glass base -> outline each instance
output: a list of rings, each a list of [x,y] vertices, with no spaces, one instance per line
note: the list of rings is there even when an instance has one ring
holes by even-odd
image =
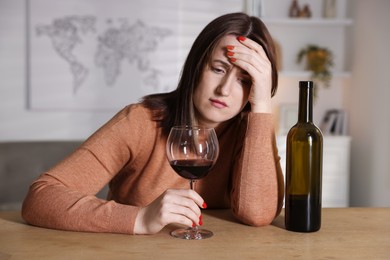
[[[199,240],[209,238],[213,236],[213,232],[208,230],[195,228],[190,228],[184,229],[178,229],[171,232],[171,234],[173,237],[190,240]]]

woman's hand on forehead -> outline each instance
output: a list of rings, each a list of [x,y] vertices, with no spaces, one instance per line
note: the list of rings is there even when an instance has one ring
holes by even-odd
[[[272,66],[262,46],[254,41],[245,37],[241,36],[237,38],[237,44],[230,44],[226,46],[226,54],[231,63],[241,68],[243,72],[241,73],[244,75],[248,74],[250,76],[252,85],[249,97],[249,102],[251,103],[252,111],[253,112],[271,113],[271,99],[272,77]]]

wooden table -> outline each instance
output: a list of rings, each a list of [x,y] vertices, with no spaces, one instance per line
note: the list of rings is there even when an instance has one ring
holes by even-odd
[[[204,210],[204,227],[214,231],[214,237],[201,241],[188,241],[171,237],[169,233],[176,226],[168,226],[156,235],[138,236],[115,234],[72,232],[46,229],[26,225],[22,220],[19,212],[0,212],[0,259],[171,259],[289,259],[390,259],[390,208],[341,208],[336,209],[323,209],[323,218],[321,231],[314,233],[298,233],[286,231],[284,227],[284,215],[279,216],[271,226],[256,228],[237,223],[228,210]]]

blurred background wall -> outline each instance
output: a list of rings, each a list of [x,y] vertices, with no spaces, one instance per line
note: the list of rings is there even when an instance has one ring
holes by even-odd
[[[390,32],[387,27],[390,23],[390,0],[357,0],[347,1],[346,15],[354,21],[348,30],[345,49],[345,65],[351,73],[351,77],[338,79],[333,88],[322,92],[316,111],[317,124],[321,119],[326,109],[334,107],[345,109],[349,115],[349,124],[348,133],[351,138],[350,183],[350,206],[390,206],[390,64],[390,53],[388,49],[390,45]],[[28,91],[27,87],[26,40],[26,0],[0,0],[0,142],[39,140],[83,140],[114,115],[116,111],[34,111],[27,108]],[[199,11],[199,19],[190,26],[182,28],[183,36],[180,53],[182,62],[194,38],[207,22],[219,15],[227,12],[244,10],[246,1],[230,1],[225,5],[216,0],[215,10]],[[278,114],[278,106],[296,99],[297,93],[294,89],[297,85],[298,78],[281,77],[279,91],[274,101],[275,113]],[[188,10],[194,5],[200,6],[208,1],[181,1],[182,8]],[[180,19],[188,25],[193,16],[183,15]]]

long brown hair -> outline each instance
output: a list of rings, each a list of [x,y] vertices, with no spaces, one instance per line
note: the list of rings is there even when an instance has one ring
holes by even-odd
[[[272,83],[271,96],[275,95],[277,88],[278,77],[274,42],[268,30],[264,24],[259,18],[248,15],[244,13],[231,13],[219,17],[212,21],[203,29],[194,42],[185,62],[177,88],[170,93],[156,94],[145,96],[142,103],[153,111],[154,120],[156,120],[163,129],[163,133],[167,134],[173,125],[190,125],[194,120],[193,91],[198,84],[204,67],[207,66],[213,51],[221,39],[227,35],[244,36],[253,40],[262,46],[266,53],[272,67]],[[250,111],[250,106],[249,101],[242,111]]]

